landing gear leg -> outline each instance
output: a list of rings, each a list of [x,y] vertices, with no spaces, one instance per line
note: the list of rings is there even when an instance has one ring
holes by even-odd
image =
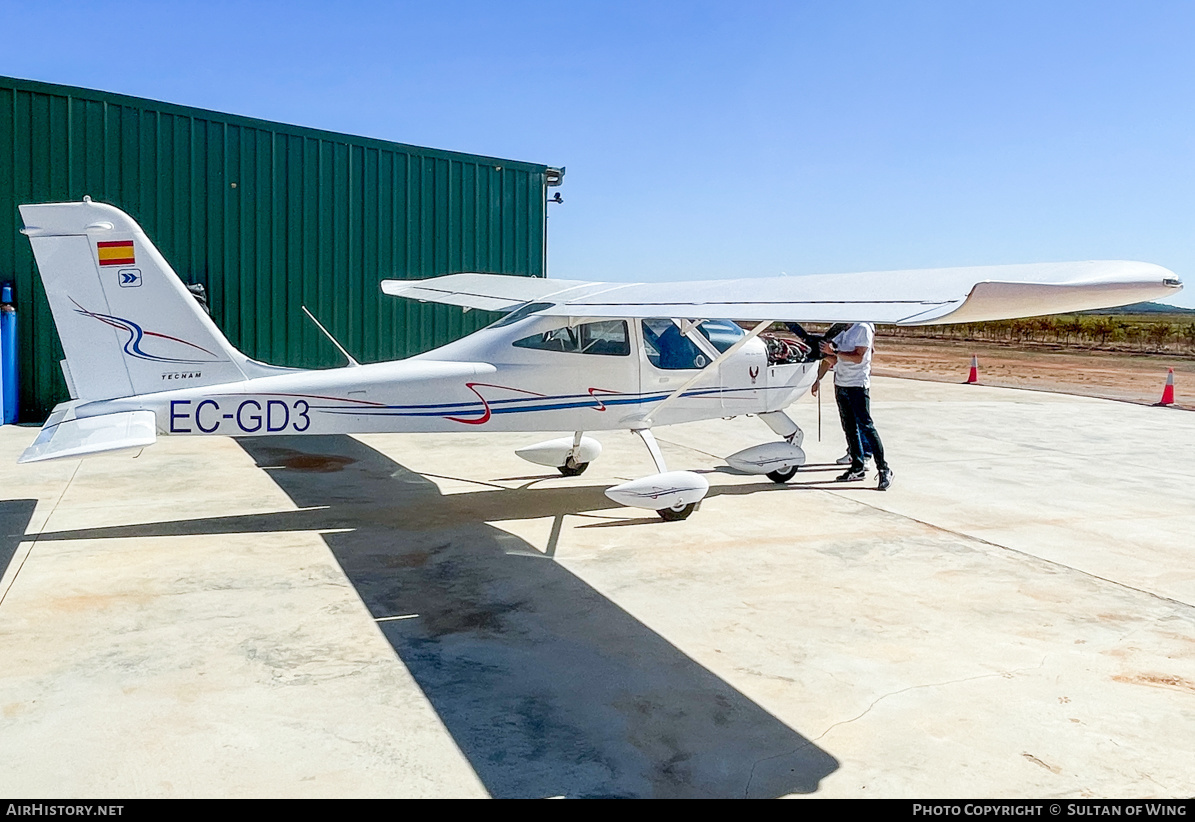
[[[578,476],[584,472],[590,463],[579,461],[578,456],[583,435],[583,431],[577,431],[574,435],[572,447],[567,456],[564,465],[558,467],[558,469],[563,476]]]
[[[801,428],[783,411],[761,413],[757,416],[768,425],[771,430],[787,442],[798,447],[802,446],[804,434]]]
[[[656,467],[658,473],[664,473],[668,471],[666,464],[651,430],[646,428],[641,429],[634,429],[634,433],[642,439],[650,454]]]

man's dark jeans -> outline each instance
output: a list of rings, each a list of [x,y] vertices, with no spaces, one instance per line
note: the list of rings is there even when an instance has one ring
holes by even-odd
[[[876,431],[870,412],[869,389],[862,387],[835,386],[835,396],[852,461],[850,471],[862,471],[864,467],[864,455],[869,445],[878,470],[886,470],[887,466],[881,441]]]

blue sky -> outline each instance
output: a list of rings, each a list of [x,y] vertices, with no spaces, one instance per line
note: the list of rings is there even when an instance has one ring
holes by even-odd
[[[564,204],[550,206],[550,269],[552,276],[620,280],[688,279],[1083,259],[1140,259],[1170,267],[1192,285],[1174,302],[1195,306],[1195,2],[914,2],[372,2],[5,2],[0,3],[0,74],[95,88],[378,138],[565,166]]]

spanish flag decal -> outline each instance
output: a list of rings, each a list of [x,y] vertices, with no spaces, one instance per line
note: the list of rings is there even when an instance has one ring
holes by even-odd
[[[125,241],[97,242],[99,266],[135,265],[134,244],[132,240]]]

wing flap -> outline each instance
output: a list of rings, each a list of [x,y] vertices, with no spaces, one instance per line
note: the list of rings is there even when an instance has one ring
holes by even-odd
[[[145,447],[156,442],[156,425],[155,414],[147,409],[92,417],[65,419],[67,413],[56,410],[43,427],[37,439],[22,454],[16,462],[25,463],[85,456],[104,452]]]

